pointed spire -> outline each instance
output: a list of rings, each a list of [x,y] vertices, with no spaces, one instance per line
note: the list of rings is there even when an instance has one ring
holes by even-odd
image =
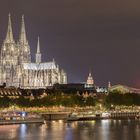
[[[37,49],[37,53],[40,53],[40,45],[39,36],[38,38]]]
[[[22,15],[21,28],[19,41],[23,43],[27,43],[26,32],[25,28],[24,15]]]
[[[111,82],[109,80],[108,85],[108,89],[111,88]]]
[[[11,16],[9,12],[8,19],[8,25],[6,37],[5,41],[12,42],[14,42],[13,34],[12,29]]]
[[[91,75],[92,71],[91,73],[91,68],[89,68],[89,73],[88,77],[92,77],[92,73]]]
[[[55,63],[55,59],[53,57],[52,62]]]
[[[89,77],[92,77],[91,72],[89,72]]]
[[[39,36],[38,39],[37,46],[36,59],[36,63],[41,63],[41,56],[40,49],[40,45]]]

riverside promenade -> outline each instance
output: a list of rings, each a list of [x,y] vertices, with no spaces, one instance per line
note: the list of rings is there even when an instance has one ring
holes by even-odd
[[[14,124],[29,123],[44,123],[44,120],[42,116],[38,113],[31,113],[23,111],[3,111],[5,112],[1,112],[0,115],[0,125],[7,124]]]
[[[5,125],[8,124],[6,125],[13,124],[21,124],[34,123],[44,123],[44,119],[34,119],[30,120],[2,120],[0,121],[0,125]]]
[[[140,113],[138,112],[132,112],[134,111],[130,112],[116,112],[112,111],[114,112],[105,112],[93,114],[91,113],[92,114],[84,113],[85,114],[79,113],[74,113],[70,114],[68,118],[66,119],[69,121],[74,121],[89,120],[94,120],[109,119],[121,119],[119,120],[123,119],[121,120],[126,119],[140,119]]]
[[[90,112],[84,111],[86,112],[55,112],[37,113],[27,113],[26,117],[18,114],[15,114],[15,112],[12,114],[4,114],[2,119],[2,116],[0,120],[0,125],[9,124],[13,124],[30,123],[45,123],[46,121],[59,120],[76,121],[94,120],[109,119],[140,119],[140,112],[138,111],[131,111],[127,112],[117,111],[99,112]]]
[[[66,120],[70,114],[70,112],[52,112],[50,113],[40,113],[40,114],[42,117],[43,118],[46,120],[50,121],[53,120]]]
[[[61,112],[41,113],[42,118],[46,121],[57,120],[89,120],[110,119],[139,119],[140,117],[140,113],[137,111],[123,112],[115,111],[111,111],[109,112],[102,112],[98,113],[86,112]]]

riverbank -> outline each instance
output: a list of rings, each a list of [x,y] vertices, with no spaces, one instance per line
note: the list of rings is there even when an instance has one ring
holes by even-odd
[[[24,124],[37,123],[44,123],[44,119],[34,119],[30,120],[2,120],[0,121],[0,125],[4,125],[17,124]]]
[[[88,114],[86,113],[82,114],[78,113],[74,113],[70,114],[68,118],[67,117],[67,121],[74,121],[89,120],[95,120],[110,119],[117,119],[115,120],[119,119],[123,119],[121,120],[126,119],[138,119],[136,120],[140,119],[140,113],[138,112],[101,112],[103,113],[92,114]]]
[[[109,111],[111,112],[101,112],[97,113],[89,112],[72,112],[74,113],[68,112],[60,112],[40,113],[36,114],[28,113],[28,115],[24,118],[17,116],[18,117],[12,116],[14,117],[8,116],[7,118],[7,116],[2,120],[0,120],[0,125],[7,124],[17,124],[34,123],[44,123],[48,121],[58,120],[71,121],[79,121],[94,120],[111,119],[115,120],[120,119],[120,120],[129,119],[135,119],[139,120],[140,118],[140,113],[138,112],[133,112],[135,111],[128,112],[112,111],[113,112]],[[9,120],[6,119],[8,118]]]

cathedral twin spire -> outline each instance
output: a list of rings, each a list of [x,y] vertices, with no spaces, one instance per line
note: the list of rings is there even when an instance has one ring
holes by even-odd
[[[12,28],[11,16],[9,13],[8,18],[8,25],[6,37],[5,41],[8,42],[14,42],[14,40]],[[23,43],[27,43],[26,33],[25,29],[24,16],[22,16],[21,29],[20,34],[19,41]]]
[[[20,42],[25,44],[28,43],[26,35],[25,25],[24,20],[24,15],[22,15],[21,28],[19,40]]]
[[[11,19],[11,15],[9,13],[8,18],[8,25],[6,37],[5,41],[8,42],[14,42],[13,34],[12,27]]]
[[[28,50],[29,52],[28,52],[29,54],[27,55],[30,55],[30,49],[28,43],[26,35],[25,24],[24,19],[24,15],[22,15],[21,26],[21,28],[19,38],[19,44],[21,44],[25,52]],[[5,43],[15,43],[13,35],[12,27],[11,16],[9,13],[8,20],[8,25],[7,32],[5,40]],[[36,57],[36,61],[37,63],[41,63],[41,59],[40,46],[39,38],[38,36],[37,50]]]

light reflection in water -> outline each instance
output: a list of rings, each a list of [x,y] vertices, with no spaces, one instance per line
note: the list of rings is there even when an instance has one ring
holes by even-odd
[[[73,138],[72,127],[69,126],[71,125],[68,125],[67,130],[64,137],[65,137],[65,140],[73,140]],[[69,123],[68,122],[68,124],[69,124]]]
[[[17,131],[20,125],[0,125],[0,140],[2,136],[3,138],[3,140],[6,139],[12,139],[16,138],[17,134]]]
[[[48,122],[45,124],[31,124],[11,125],[6,125],[0,126],[0,140],[119,140],[139,140],[140,136],[140,123],[139,121],[111,120],[99,120],[97,121],[78,121],[72,122],[56,121]]]
[[[101,133],[102,139],[107,140],[109,139],[109,133],[110,121],[112,120],[102,120],[101,123],[101,131],[102,135]]]
[[[21,138],[24,138],[26,134],[27,125],[25,124],[21,124],[20,126],[20,130],[21,136],[20,134]]]

